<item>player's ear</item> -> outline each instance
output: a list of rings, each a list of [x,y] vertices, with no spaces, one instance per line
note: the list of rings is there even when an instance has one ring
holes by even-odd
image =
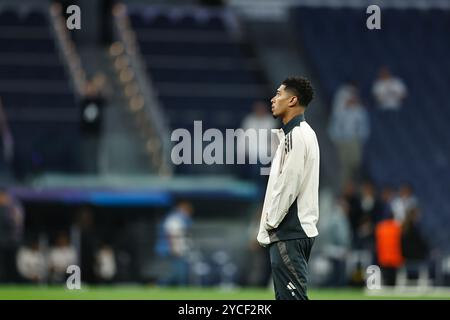
[[[289,102],[290,106],[294,106],[296,105],[298,101],[298,97],[297,96],[293,96],[291,97]]]

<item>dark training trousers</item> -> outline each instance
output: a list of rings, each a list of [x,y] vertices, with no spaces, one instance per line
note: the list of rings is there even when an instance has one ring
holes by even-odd
[[[276,242],[269,245],[269,249],[276,300],[308,300],[307,293],[308,267],[308,263],[312,246],[315,238],[306,238],[302,239],[296,239]]]

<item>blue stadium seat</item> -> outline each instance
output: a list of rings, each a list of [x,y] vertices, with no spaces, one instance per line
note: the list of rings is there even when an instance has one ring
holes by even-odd
[[[3,26],[16,26],[21,24],[18,13],[14,10],[10,10],[6,9],[6,10],[0,12],[0,25]]]
[[[22,65],[4,65],[0,64],[0,80],[62,80],[66,79],[66,73],[62,65]]]
[[[225,25],[223,19],[219,17],[215,16],[208,18],[206,29],[207,28],[210,30],[216,30],[214,31],[221,30],[225,31]]]
[[[25,17],[23,24],[27,26],[34,27],[41,27],[45,26],[49,23],[48,20],[47,16],[42,12],[36,11],[31,11]]]
[[[177,69],[155,68],[151,68],[149,72],[152,79],[157,82],[178,82],[201,83],[220,83],[243,84],[255,84],[260,82],[256,74],[250,72],[245,70],[225,70],[197,69]]]

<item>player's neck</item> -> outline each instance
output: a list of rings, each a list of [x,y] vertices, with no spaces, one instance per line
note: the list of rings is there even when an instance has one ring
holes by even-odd
[[[283,125],[285,125],[291,120],[295,117],[304,113],[304,110],[296,110],[282,117],[282,121]]]

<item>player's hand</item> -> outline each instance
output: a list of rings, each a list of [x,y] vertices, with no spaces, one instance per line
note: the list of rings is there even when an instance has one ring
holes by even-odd
[[[265,222],[264,227],[266,231],[270,231],[270,230],[274,229],[274,227],[268,223],[268,219],[266,219]]]

